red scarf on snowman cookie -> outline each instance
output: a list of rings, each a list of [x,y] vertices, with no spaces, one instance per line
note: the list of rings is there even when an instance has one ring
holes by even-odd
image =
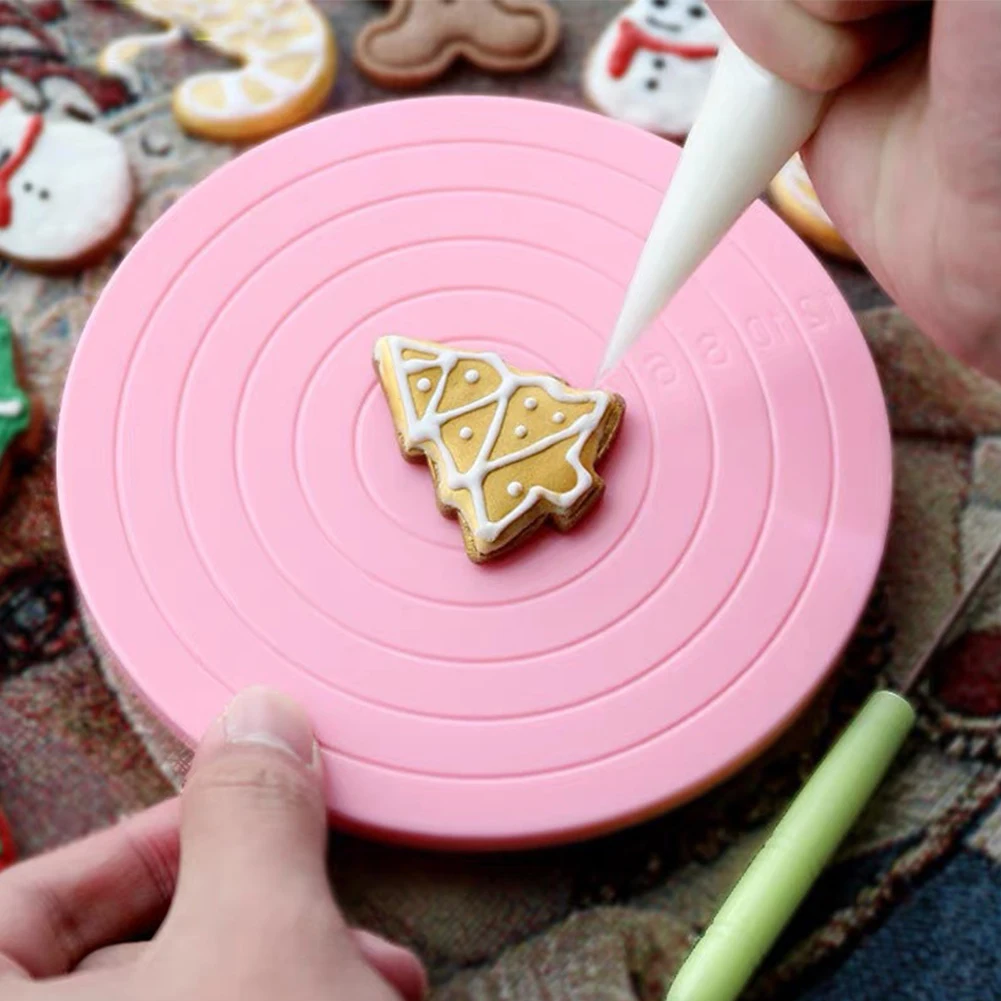
[[[626,74],[637,50],[644,50],[668,54],[687,59],[697,60],[713,58],[718,54],[718,47],[710,45],[688,45],[662,40],[646,32],[634,22],[624,18],[619,23],[618,37],[609,57],[608,72],[616,80]]]
[[[0,229],[10,225],[12,216],[12,200],[9,189],[9,184],[14,174],[23,164],[30,154],[42,130],[42,118],[38,115],[28,116],[28,124],[17,146],[5,161],[0,162]],[[7,100],[13,100],[9,93],[0,89],[0,108]]]

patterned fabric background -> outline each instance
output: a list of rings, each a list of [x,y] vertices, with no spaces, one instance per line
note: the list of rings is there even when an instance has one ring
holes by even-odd
[[[353,919],[413,945],[429,963],[440,1001],[510,997],[525,1001],[593,998],[650,1001],[660,998],[680,962],[794,790],[880,677],[899,677],[1001,529],[1001,391],[939,355],[861,272],[831,267],[859,315],[881,372],[895,431],[896,511],[882,578],[841,669],[817,704],[763,760],[695,804],[633,830],[582,845],[539,853],[471,858],[402,851],[340,837],[331,842],[331,864],[342,901]],[[920,726],[886,785],[751,989],[753,999],[979,1001],[1001,995],[1001,600],[989,594],[973,624],[920,693]],[[183,752],[154,727],[112,673],[81,619],[60,536],[50,444],[42,459],[17,479],[0,521],[0,807],[0,863],[52,847],[172,794]],[[104,42],[142,26],[112,4],[79,0],[0,1],[0,26],[29,23],[40,44],[32,52],[0,47],[0,83],[50,113],[90,114],[121,135],[132,155],[143,193],[138,216],[122,252],[185,190],[237,151],[185,137],[169,114],[169,87],[194,69],[218,63],[195,45],[145,62],[141,95],[88,70]],[[0,263],[0,308],[13,322],[38,391],[55,417],[74,343],[117,258],[77,277],[57,280],[30,276]],[[545,70],[502,82],[462,69],[430,90],[513,92],[580,105],[578,79],[582,58],[616,8],[615,3],[567,0],[562,50]],[[322,4],[337,32],[342,63],[328,111],[389,97],[360,79],[346,58],[354,33],[381,5],[353,0]]]

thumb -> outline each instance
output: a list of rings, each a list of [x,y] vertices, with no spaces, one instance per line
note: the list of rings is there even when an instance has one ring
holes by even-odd
[[[234,936],[237,953],[244,956],[251,941],[275,942],[293,928],[304,945],[303,928],[325,957],[339,956],[345,963],[361,957],[406,999],[421,998],[427,986],[423,967],[413,954],[374,935],[348,928],[335,902],[326,867],[327,826],[320,754],[306,713],[291,699],[265,689],[253,688],[239,694],[203,738],[181,799],[180,866],[175,899],[160,938],[219,942],[219,934]]]
[[[211,943],[214,958],[227,940],[243,958],[253,943],[267,942],[285,954],[289,929],[297,936],[295,946],[323,956],[347,964],[363,959],[406,999],[420,999],[427,985],[422,966],[413,954],[370,933],[348,929],[334,901],[326,871],[326,818],[320,757],[305,711],[285,696],[262,689],[250,689],[238,695],[203,738],[181,799],[180,865],[174,902],[158,940]]]
[[[322,790],[320,757],[307,715],[297,704],[282,694],[254,687],[238,695],[203,737],[181,799],[180,870],[174,910],[186,910],[189,900],[203,920],[215,921],[253,912],[259,900],[285,901],[300,907],[303,900],[329,894],[325,868],[326,814]]]

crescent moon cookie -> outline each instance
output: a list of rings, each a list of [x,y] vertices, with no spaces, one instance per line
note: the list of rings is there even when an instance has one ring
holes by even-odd
[[[434,481],[439,509],[459,519],[468,557],[477,563],[498,557],[517,546],[549,519],[561,532],[571,529],[597,501],[605,485],[593,468],[612,444],[626,407],[619,395],[598,390],[578,391],[556,377],[511,369],[495,353],[466,351],[393,335],[378,339],[374,354],[375,366],[391,412],[401,450],[410,459],[426,458]]]
[[[603,113],[649,131],[674,139],[683,139],[689,132],[706,94],[720,46],[725,38],[724,31],[702,0],[634,0],[606,28],[585,63],[583,87],[588,100]]]
[[[555,9],[545,0],[393,0],[389,13],[365,26],[356,39],[354,53],[356,65],[368,77],[381,86],[389,88],[419,87],[443,75],[456,60],[463,58],[483,70],[496,73],[522,73],[543,63],[555,51],[560,35],[560,19]]]
[[[797,233],[820,250],[847,261],[854,262],[858,260],[857,255],[839,233],[819,201],[799,153],[796,153],[783,167],[770,184],[768,191],[769,199],[776,210]]]
[[[19,373],[20,368],[11,326],[5,317],[0,314],[0,496],[5,492],[13,467],[17,463],[31,458],[38,453],[43,440],[45,417],[41,403],[32,397],[22,388]]]
[[[238,69],[207,72],[186,78],[174,90],[173,105],[176,118],[189,133],[221,141],[249,141],[263,138],[306,120],[321,108],[333,84],[336,66],[336,49],[330,24],[314,4],[305,0],[120,0],[135,11],[165,26],[161,33],[121,38],[104,49],[98,61],[102,71],[135,83],[134,60],[146,49],[171,46],[190,36],[243,65]]]
[[[43,271],[76,271],[107,254],[129,224],[135,200],[135,192],[127,154],[122,143],[99,127],[74,121],[49,121],[36,114],[28,114],[5,92],[0,90],[0,255],[27,268]]]

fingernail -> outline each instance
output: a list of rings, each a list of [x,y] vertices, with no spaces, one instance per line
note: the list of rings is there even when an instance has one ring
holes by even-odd
[[[308,766],[314,767],[318,757],[315,740],[307,714],[297,703],[283,694],[259,686],[245,690],[237,695],[224,712],[225,741],[236,744],[255,744],[273,747],[291,754]]]
[[[406,1001],[421,1001],[429,995],[428,979],[423,965],[413,952],[374,933],[354,928],[352,933],[366,958],[393,985]]]

